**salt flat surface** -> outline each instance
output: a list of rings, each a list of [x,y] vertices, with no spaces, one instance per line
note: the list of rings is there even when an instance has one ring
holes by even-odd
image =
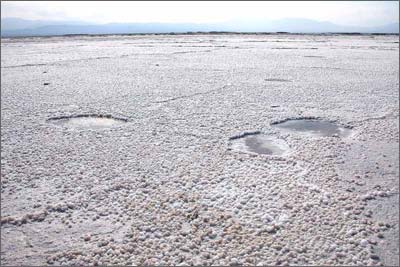
[[[399,151],[399,36],[230,35],[65,37],[1,39],[1,262],[5,265],[117,264],[178,265],[223,265],[234,264],[257,265],[393,265],[398,263]],[[351,128],[351,134],[344,136],[315,136],[299,135],[270,125],[284,119],[309,117],[335,122]],[[231,138],[247,132],[259,132],[290,147],[290,152],[279,155],[248,153],[231,148]],[[81,116],[86,114],[109,115],[127,120],[117,127],[104,126],[104,121],[78,121],[79,126],[91,123],[104,127],[62,127],[48,121],[52,118]]]

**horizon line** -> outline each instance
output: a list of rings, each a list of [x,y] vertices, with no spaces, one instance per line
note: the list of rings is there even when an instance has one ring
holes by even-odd
[[[229,23],[237,21],[271,21],[294,20],[304,20],[323,23],[328,23],[339,26],[348,27],[354,27],[367,28],[380,27],[389,25],[394,24],[400,24],[399,21],[394,21],[389,23],[383,24],[379,24],[372,26],[366,26],[343,24],[339,24],[332,22],[324,20],[320,20],[312,19],[301,17],[288,17],[276,19],[264,18],[251,19],[251,18],[246,19],[242,18],[227,20],[220,22],[173,22],[151,21],[141,22],[137,21],[123,22],[94,22],[82,20],[58,20],[50,19],[52,20],[36,19],[27,19],[16,17],[1,17],[1,22],[4,19],[18,19],[28,21],[37,21],[63,23],[61,22],[69,23],[73,22],[75,23],[80,22],[88,24],[80,24],[83,26],[90,24],[97,25],[97,26],[113,24],[153,24],[151,23],[158,24],[184,24],[207,25],[211,25]],[[57,26],[53,25],[49,24],[45,26]],[[43,27],[42,25],[38,27]]]

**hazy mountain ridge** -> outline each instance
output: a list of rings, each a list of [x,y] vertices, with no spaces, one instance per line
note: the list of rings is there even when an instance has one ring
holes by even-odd
[[[1,26],[2,30],[10,31],[19,30],[32,29],[45,26],[66,25],[94,25],[94,23],[85,22],[81,21],[62,21],[40,20],[29,20],[17,18],[3,18],[5,19],[1,19]]]
[[[118,23],[98,24],[76,21],[43,21],[27,20],[15,18],[5,18],[1,20],[1,37],[26,36],[44,36],[55,35],[78,34],[112,34],[135,33],[168,33],[173,32],[177,33],[192,32],[226,31],[231,32],[281,32],[304,33],[340,32],[381,33],[399,33],[399,23],[394,23],[377,27],[359,27],[338,25],[330,22],[324,22],[299,18],[294,18],[275,20],[239,20],[222,23],[207,24],[187,23]]]

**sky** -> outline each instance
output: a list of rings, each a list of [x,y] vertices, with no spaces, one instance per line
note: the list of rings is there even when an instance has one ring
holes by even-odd
[[[140,22],[162,22],[183,23],[187,22],[198,23],[210,23],[225,22],[235,20],[303,18],[330,22],[341,25],[370,27],[399,22],[399,1],[329,1],[295,1],[291,2],[275,1],[196,1],[136,1],[132,2],[122,1],[35,1],[24,2],[1,1],[1,18],[7,18],[12,17],[36,20],[69,20],[99,23]]]

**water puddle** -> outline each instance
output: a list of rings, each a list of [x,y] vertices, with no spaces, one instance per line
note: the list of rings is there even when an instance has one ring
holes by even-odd
[[[127,119],[117,118],[113,117],[109,115],[78,115],[74,116],[58,117],[48,119],[48,122],[58,125],[63,126],[74,128],[91,129],[100,129],[112,127],[120,125],[127,122]]]
[[[274,82],[292,82],[290,80],[284,79],[270,78],[269,79],[265,79],[265,81]]]
[[[270,124],[273,126],[284,130],[289,132],[293,132],[307,135],[320,137],[327,136],[339,136],[344,137],[348,136],[351,132],[350,128],[343,127],[336,124],[332,122],[315,119],[292,119],[281,122],[277,122]]]
[[[285,141],[274,137],[262,134],[258,132],[255,133],[245,134],[235,137],[230,138],[231,142],[231,148],[234,150],[250,153],[253,153],[267,155],[284,155],[289,149],[289,147]]]

